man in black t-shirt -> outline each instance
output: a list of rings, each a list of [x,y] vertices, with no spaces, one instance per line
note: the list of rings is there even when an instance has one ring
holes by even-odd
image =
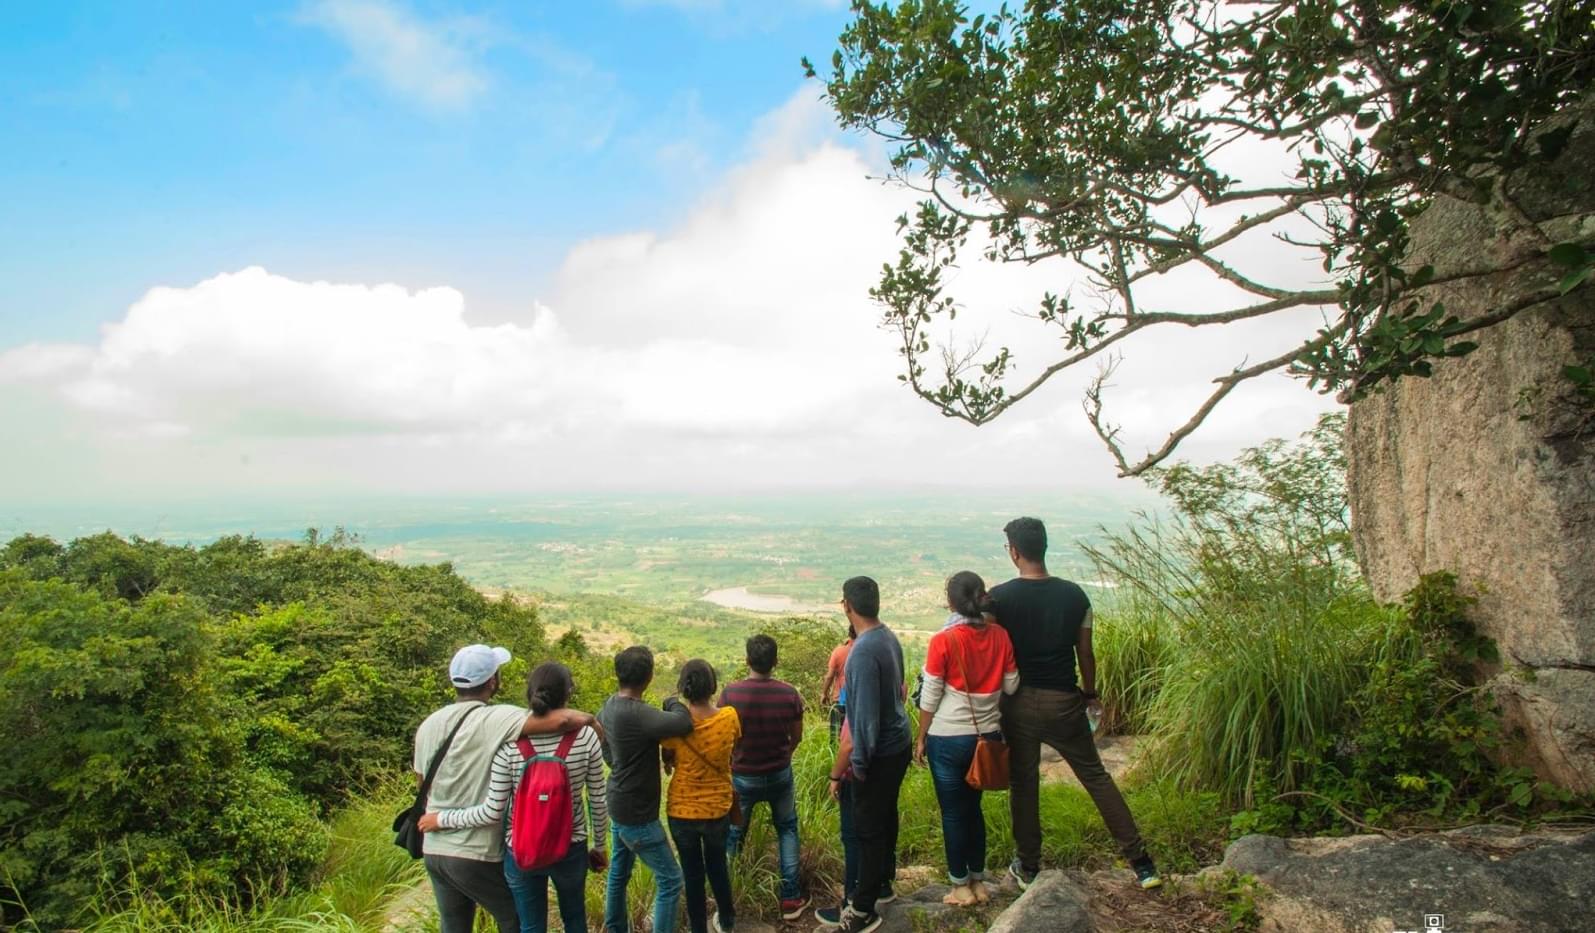
[[[1091,639],[1092,613],[1089,599],[1078,584],[1049,575],[1045,565],[1046,535],[1044,524],[1036,518],[1018,518],[1004,526],[1009,555],[1020,576],[990,590],[996,622],[1008,632],[1018,664],[1021,688],[1003,700],[1002,730],[1011,750],[1010,809],[1017,852],[1009,870],[1023,890],[1040,869],[1039,767],[1041,742],[1052,746],[1066,760],[1091,797],[1144,889],[1162,884],[1124,799],[1098,755],[1086,712],[1099,717],[1102,709],[1095,690],[1095,662]]]

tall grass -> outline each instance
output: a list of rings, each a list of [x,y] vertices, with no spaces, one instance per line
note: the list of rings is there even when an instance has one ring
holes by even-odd
[[[1187,788],[1214,790],[1231,803],[1251,806],[1254,789],[1289,790],[1297,786],[1305,763],[1346,723],[1348,702],[1382,659],[1417,650],[1395,610],[1376,604],[1351,559],[1346,520],[1338,419],[1326,418],[1296,446],[1274,441],[1243,453],[1234,464],[1200,468],[1181,465],[1158,475],[1155,481],[1176,506],[1172,519],[1142,518],[1134,527],[1106,535],[1103,545],[1086,548],[1101,573],[1119,586],[1094,631],[1101,691],[1116,726],[1151,737],[1145,763],[1154,773]]]

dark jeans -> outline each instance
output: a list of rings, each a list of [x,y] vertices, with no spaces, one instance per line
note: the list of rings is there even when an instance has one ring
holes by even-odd
[[[550,881],[554,884],[563,928],[567,931],[586,931],[585,881],[588,870],[587,845],[584,841],[572,843],[566,858],[546,868],[523,871],[517,866],[513,856],[507,852],[503,864],[504,875],[520,918],[520,933],[546,933],[548,906],[547,886]]]
[[[758,775],[733,774],[733,783],[739,799],[744,826],[730,826],[727,852],[732,855],[740,851],[747,826],[751,821],[753,808],[760,802],[768,802],[777,837],[781,883],[779,893],[781,899],[796,899],[802,894],[799,883],[800,843],[792,770],[789,766],[773,773]]]
[[[853,818],[853,783],[850,781],[841,783],[839,791],[840,833],[844,856],[843,902],[851,901],[857,886],[859,870],[859,846]],[[895,877],[897,864],[896,853],[894,852],[888,882]],[[887,890],[883,887],[881,893]]]
[[[423,860],[432,886],[440,917],[440,933],[471,933],[478,905],[494,918],[500,933],[518,933],[520,926],[515,902],[506,881],[502,864],[498,861],[482,861],[454,856],[426,855]]]
[[[669,827],[680,860],[688,918],[692,933],[707,933],[708,923],[705,879],[714,892],[721,927],[729,931],[735,924],[735,910],[727,863],[728,816],[712,820],[694,820],[669,817]]]
[[[1145,857],[1145,848],[1135,822],[1116,784],[1103,766],[1093,740],[1085,712],[1086,702],[1078,691],[1059,691],[1021,687],[1017,693],[1002,700],[1002,728],[1011,750],[1010,806],[1016,849],[1023,868],[1032,871],[1039,869],[1041,846],[1039,803],[1040,744],[1050,745],[1067,761],[1095,804],[1125,858],[1133,862]]]
[[[829,716],[830,733],[833,745],[838,741],[840,732],[845,721],[845,715],[846,709],[844,704],[838,703],[831,708]]]
[[[876,756],[870,763],[867,778],[853,781],[853,827],[857,836],[859,869],[856,889],[850,902],[855,910],[873,914],[877,898],[892,880],[899,829],[899,792],[910,761],[910,749],[893,754]]]
[[[958,736],[928,735],[926,745],[926,754],[940,810],[945,852],[950,880],[955,886],[984,878],[987,850],[987,833],[981,806],[982,792],[969,786],[964,778],[974,757],[977,741],[976,735]]]

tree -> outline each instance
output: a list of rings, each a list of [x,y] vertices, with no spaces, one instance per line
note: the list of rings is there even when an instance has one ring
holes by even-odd
[[[825,88],[842,124],[889,140],[893,177],[925,193],[917,212],[898,218],[903,249],[870,292],[901,339],[905,383],[946,414],[979,425],[998,417],[1055,375],[1092,359],[1104,364],[1085,394],[1085,414],[1125,475],[1139,475],[1164,460],[1238,384],[1280,370],[1349,402],[1398,378],[1428,376],[1437,361],[1469,353],[1494,325],[1582,286],[1591,277],[1595,223],[1576,211],[1536,222],[1517,207],[1505,182],[1509,173],[1560,157],[1577,121],[1552,117],[1589,93],[1595,73],[1595,0],[1254,0],[1039,0],[971,18],[957,0],[903,0],[895,5],[855,1]],[[1127,456],[1102,400],[1121,342],[1142,331],[1214,326],[1314,307],[1331,308],[1323,327],[1277,357],[1235,363],[1186,421],[1144,457]],[[1073,262],[1078,287],[1042,294],[1032,315],[1058,354],[1021,384],[1013,350],[960,344],[945,331],[961,307],[947,292],[948,273],[971,247],[1002,263]],[[1409,222],[1442,196],[1483,205],[1509,248],[1497,265],[1436,275],[1432,266],[1409,267]],[[1325,280],[1316,288],[1281,280],[1273,268],[1245,268],[1231,256],[1237,240],[1270,234],[1320,260]],[[1241,296],[1224,311],[1150,306],[1140,299],[1151,280],[1174,271],[1198,271]],[[1426,286],[1511,272],[1527,284],[1488,313],[1460,319],[1423,294]],[[1228,165],[1240,147],[1271,148],[1295,175],[1248,177]]]

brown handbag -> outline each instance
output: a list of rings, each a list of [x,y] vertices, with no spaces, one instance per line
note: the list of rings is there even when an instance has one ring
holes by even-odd
[[[979,722],[974,710],[972,693],[966,690],[977,740],[974,756],[965,776],[966,783],[972,788],[983,791],[997,791],[1010,789],[1010,748],[1002,739],[989,739],[981,734]],[[956,651],[961,674],[967,688],[970,684],[961,650]]]

